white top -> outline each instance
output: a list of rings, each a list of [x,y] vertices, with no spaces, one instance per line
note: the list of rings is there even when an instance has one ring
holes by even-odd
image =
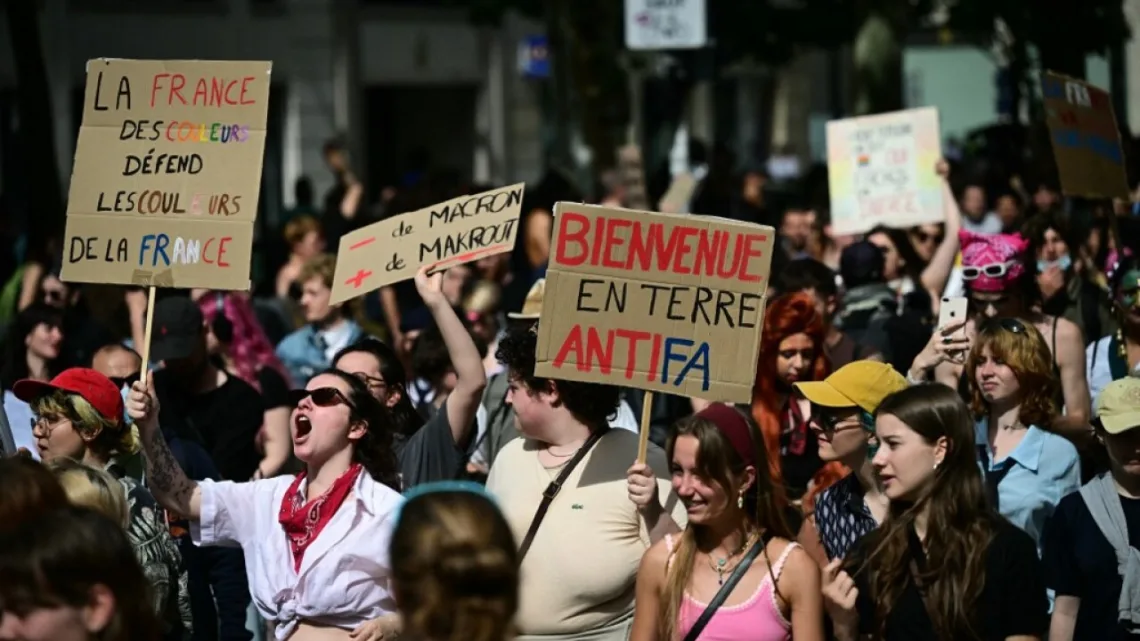
[[[253,482],[199,481],[202,501],[199,523],[191,523],[191,537],[196,545],[239,545],[243,550],[252,600],[262,618],[276,622],[275,638],[279,641],[287,640],[301,620],[351,630],[363,622],[397,611],[390,585],[389,544],[398,508],[404,499],[399,493],[376,481],[365,471],[360,474],[349,497],[306,550],[298,574],[286,535],[278,520],[282,499],[295,477],[287,476]],[[299,488],[304,491],[307,480]]]

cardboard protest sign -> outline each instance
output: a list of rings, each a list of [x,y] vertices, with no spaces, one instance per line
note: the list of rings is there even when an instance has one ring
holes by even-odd
[[[555,207],[555,226],[536,350],[536,375],[549,378],[613,384],[721,401],[751,402],[775,233],[772,228],[716,218],[652,213],[560,202]]]
[[[336,304],[365,294],[384,286],[413,278],[420,266],[429,265],[444,268],[513,250],[515,243],[525,184],[517,184],[473,195],[463,196],[417,211],[396,216],[344,235],[340,242],[330,303]]]
[[[674,177],[668,189],[659,202],[658,210],[665,213],[687,213],[698,183],[693,174],[689,172],[683,172]]]
[[[98,59],[89,61],[82,124],[78,138],[69,195],[61,277],[69,282],[238,290],[249,289],[253,226],[257,213],[265,135],[271,62],[165,61]]]
[[[837,235],[864,233],[877,225],[900,228],[944,221],[943,187],[934,167],[941,155],[938,114],[935,108],[923,108],[833,121],[827,123],[827,141],[832,230]]]
[[[1043,102],[1063,192],[1067,195],[1097,198],[1114,198],[1130,199],[1121,141],[1109,93],[1083,81],[1052,73],[1044,73],[1042,80]]]

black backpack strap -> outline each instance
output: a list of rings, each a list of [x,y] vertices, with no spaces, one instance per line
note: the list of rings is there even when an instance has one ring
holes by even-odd
[[[518,559],[520,566],[531,546],[538,529],[553,500],[574,469],[598,441],[611,429],[607,425],[594,431],[591,435],[570,461],[563,468],[555,480],[551,482],[543,492],[543,498],[537,509],[526,534],[519,548]]]
[[[739,563],[686,635],[683,641],[696,641],[703,630],[749,569],[756,558],[766,547],[771,538],[771,534],[765,533],[753,545]],[[775,582],[772,586],[775,590]]]

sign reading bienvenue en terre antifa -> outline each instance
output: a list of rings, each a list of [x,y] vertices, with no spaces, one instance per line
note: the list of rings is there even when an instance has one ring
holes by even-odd
[[[459,197],[427,208],[386,219],[345,235],[340,242],[330,302],[334,304],[369,293],[383,286],[411,279],[422,265],[432,265],[436,270],[474,261],[489,256],[510,251],[514,248],[525,185],[518,184],[472,195]]]
[[[74,282],[245,290],[249,287],[253,226],[257,213],[265,134],[271,62],[222,61],[162,61],[99,59],[89,61],[82,124],[77,143],[68,203],[62,279]]]
[[[751,401],[775,234],[773,228],[710,217],[662,214],[561,202],[555,205],[555,229],[538,334],[536,375],[543,377],[620,385],[718,401],[747,402]]]
[[[1053,73],[1045,73],[1042,80],[1043,101],[1062,188],[1066,195],[1096,198],[1130,198],[1120,137],[1110,96],[1107,92],[1085,82]]]

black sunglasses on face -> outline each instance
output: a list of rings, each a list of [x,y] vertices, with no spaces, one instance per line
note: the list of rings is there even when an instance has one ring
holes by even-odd
[[[311,390],[302,389],[289,391],[289,399],[293,407],[297,407],[305,398],[310,398],[314,404],[320,407],[328,407],[343,404],[351,408],[355,407],[339,389],[331,387],[324,387]]]
[[[129,387],[141,379],[141,371],[124,377],[108,377],[118,388]]]
[[[944,236],[940,234],[932,234],[922,231],[916,231],[912,234],[919,243],[925,243],[932,240],[937,243],[941,243],[944,238]]]
[[[812,415],[813,422],[819,426],[824,433],[829,434],[833,434],[846,428],[840,428],[838,425],[849,417],[842,417],[825,410],[815,410]],[[848,427],[858,427],[853,425]]]

